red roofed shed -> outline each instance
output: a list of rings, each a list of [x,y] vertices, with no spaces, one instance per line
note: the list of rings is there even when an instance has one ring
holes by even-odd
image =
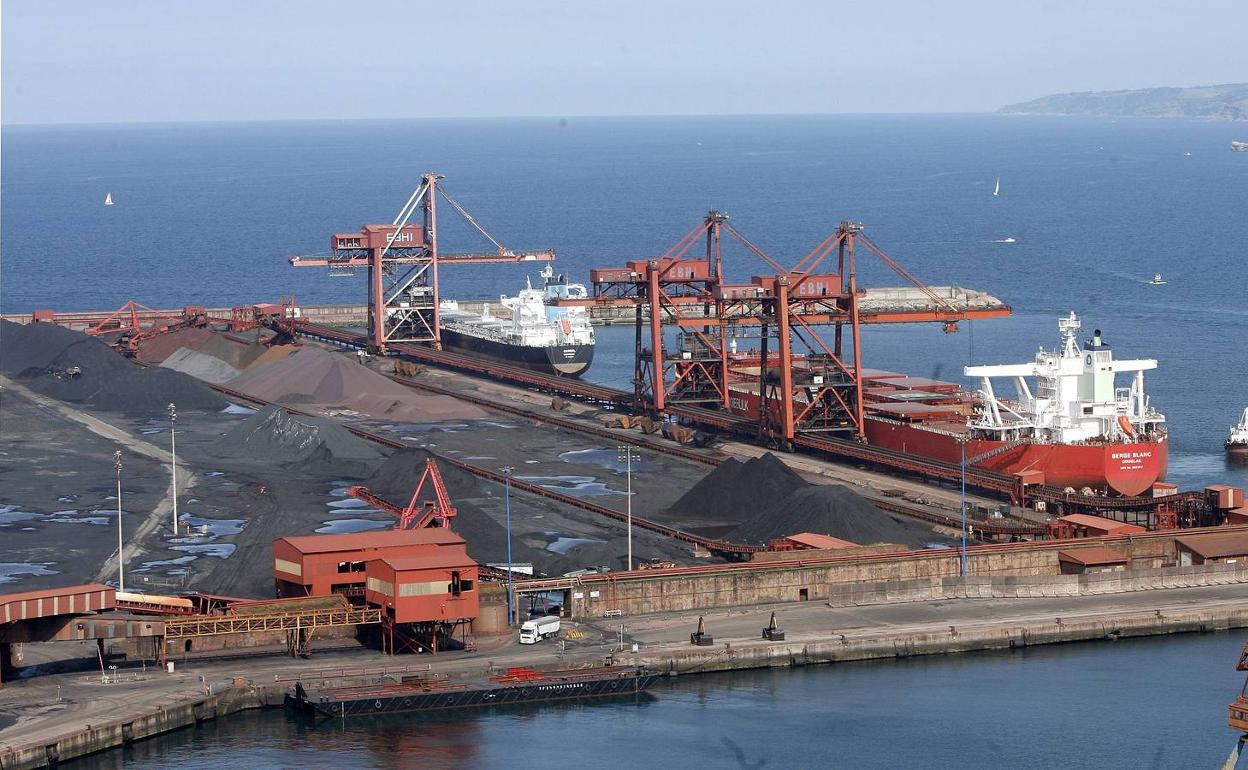
[[[279,538],[273,544],[274,570],[278,597],[324,596],[336,593],[347,595],[362,595],[365,585],[365,566],[368,560],[387,557],[403,558],[439,554],[447,545],[464,550],[465,540],[448,528],[426,528],[415,530],[386,530],[335,535],[317,535]]]

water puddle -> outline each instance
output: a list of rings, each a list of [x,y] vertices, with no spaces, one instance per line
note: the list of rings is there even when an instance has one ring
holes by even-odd
[[[517,476],[519,479],[537,484],[548,489],[577,497],[592,497],[612,495],[624,495],[626,493],[610,489],[605,483],[597,481],[593,476],[585,476],[567,475],[565,476]]]
[[[0,505],[0,526],[6,526],[13,523],[35,519],[42,518],[42,514],[20,510],[18,505]]]
[[[620,459],[620,451],[616,449],[600,448],[574,450],[561,453],[558,458],[565,462],[597,466],[623,475],[627,470],[627,463]],[[646,471],[654,471],[660,469],[656,463],[639,458],[635,449],[632,464],[632,470],[634,474]]]
[[[225,559],[230,557],[236,551],[236,545],[229,543],[216,543],[214,544],[183,545],[173,546],[172,550],[203,556],[210,556]]]
[[[214,537],[220,537],[240,534],[246,525],[245,520],[220,520],[203,518],[189,515],[183,515],[179,519],[188,525],[190,531]]]
[[[254,414],[258,411],[255,409],[236,404],[231,403],[220,412],[225,414],[244,415],[249,415]]]
[[[352,497],[333,501],[327,504],[329,508],[336,509],[352,509],[371,508],[370,504],[366,501]]]
[[[493,456],[474,455],[476,456],[467,456],[462,459],[470,461],[490,461],[497,460],[497,458]]]
[[[15,582],[21,576],[38,577],[59,574],[59,572],[49,568],[53,563],[0,563],[0,583],[6,583]]]
[[[325,522],[323,526],[314,531],[320,534],[344,534],[383,529],[393,526],[393,522],[358,519],[348,519],[346,520],[332,520]]]
[[[138,573],[149,572],[151,569],[159,567],[168,567],[172,566],[177,567],[188,565],[199,557],[195,555],[189,555],[166,560],[151,561],[142,563],[138,568],[134,568],[131,572]],[[189,570],[171,570],[168,574],[187,574]]]
[[[602,543],[606,541],[590,538],[581,538],[558,536],[555,540],[546,546],[546,550],[562,555],[566,555],[570,550],[580,545],[594,543]]]

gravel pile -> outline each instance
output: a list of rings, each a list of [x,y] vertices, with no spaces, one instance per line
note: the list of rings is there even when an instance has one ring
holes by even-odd
[[[240,370],[222,360],[211,355],[187,348],[183,346],[163,361],[160,365],[165,368],[182,372],[203,381],[215,384],[222,384],[240,375]]]
[[[770,540],[798,533],[809,532],[831,536],[864,545],[880,543],[894,543],[920,547],[934,539],[934,535],[929,528],[882,511],[849,487],[838,485],[809,485],[771,503],[758,514],[727,534],[725,540],[763,545]]]
[[[63,401],[87,405],[102,411],[120,412],[132,416],[163,414],[166,404],[174,401],[183,410],[221,410],[228,403],[203,383],[185,374],[167,369],[139,367],[100,341],[82,333],[45,323],[21,325],[0,320],[0,371],[17,378],[33,390]]]
[[[229,383],[229,387],[269,401],[291,404],[308,404],[350,409],[379,419],[421,423],[482,418],[486,414],[478,407],[447,396],[423,394],[404,387],[341,354],[332,353],[311,346],[302,348],[278,361],[249,369]]]
[[[723,463],[700,481],[668,509],[669,515],[679,519],[701,519],[741,521],[791,493],[808,485],[806,481],[774,455],[768,453],[744,462],[733,458]]]
[[[341,426],[329,420],[292,414],[278,406],[269,406],[241,421],[208,449],[212,455],[248,465],[297,465],[299,470],[308,473],[323,473],[345,478],[361,478],[370,475],[383,455],[374,445],[354,435]]]

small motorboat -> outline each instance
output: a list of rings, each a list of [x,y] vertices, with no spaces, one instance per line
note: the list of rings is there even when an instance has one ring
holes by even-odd
[[[1153,279],[1147,283],[1150,285],[1164,285],[1169,282],[1161,276],[1163,275],[1159,273],[1155,273]]]
[[[1007,237],[994,241],[994,243],[1001,244],[1015,244],[1017,240],[1013,237],[1007,236]]]

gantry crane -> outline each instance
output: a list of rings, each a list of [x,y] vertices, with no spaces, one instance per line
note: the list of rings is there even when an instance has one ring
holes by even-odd
[[[758,328],[756,403],[751,416],[757,420],[759,435],[790,443],[798,431],[844,432],[864,437],[861,349],[862,324],[941,322],[947,331],[955,331],[958,321],[1009,315],[1009,306],[961,307],[933,291],[864,236],[860,225],[847,220],[791,268],[785,268],[733,228],[724,212],[712,211],[664,254],[654,259],[629,261],[623,268],[592,269],[593,296],[583,300],[557,300],[556,304],[604,305],[635,308],[636,349],[635,398],[637,407],[662,414],[676,407],[741,411],[729,389],[730,380],[741,385],[742,356],[736,353],[736,339],[748,327]],[[921,307],[863,308],[854,253],[859,243],[917,289],[924,299]],[[726,282],[721,236],[725,232],[772,271],[739,285]],[[670,351],[663,337],[664,324],[680,329],[678,346]],[[833,326],[832,344],[825,342],[816,327]],[[835,253],[836,272],[818,270]],[[794,355],[803,355],[805,365],[795,374]],[[703,255],[690,256],[698,243],[705,244]],[[795,342],[808,351],[795,353]]]
[[[289,258],[295,267],[326,267],[333,275],[353,275],[356,268],[367,268],[368,275],[369,341],[376,351],[385,353],[388,343],[423,342],[441,348],[439,317],[439,267],[447,265],[507,263],[530,261],[551,261],[556,257],[553,250],[518,252],[510,250],[495,238],[438,183],[444,175],[427,172],[391,224],[366,224],[360,232],[331,235],[331,254],[327,256]],[[437,233],[437,201],[440,196],[495,247],[495,253],[440,254]],[[422,213],[422,224],[408,224],[418,208]]]
[[[423,473],[407,506],[401,508],[371,492],[367,487],[353,486],[348,488],[348,494],[396,517],[395,530],[420,529],[431,526],[450,527],[451,520],[458,514],[452,502],[437,465],[432,458],[428,458]],[[422,501],[421,496],[426,480],[430,483],[434,496],[433,500]]]

